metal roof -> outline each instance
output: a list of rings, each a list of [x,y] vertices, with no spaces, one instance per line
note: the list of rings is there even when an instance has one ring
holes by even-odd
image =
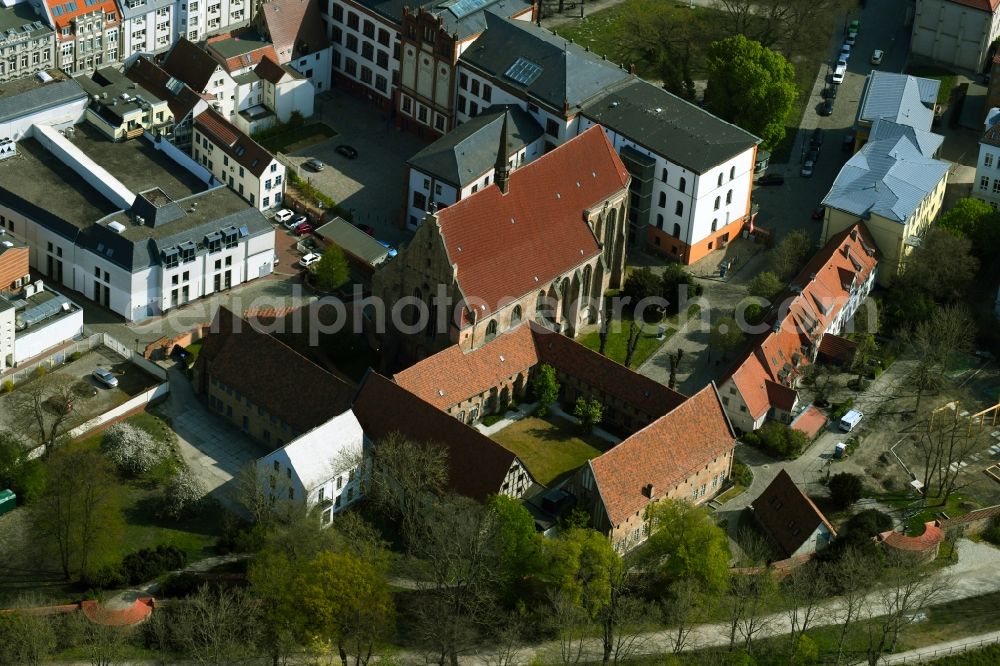
[[[316,233],[321,237],[340,247],[350,255],[373,266],[378,264],[385,260],[390,250],[363,231],[339,217],[335,217],[329,222],[316,229]]]
[[[875,70],[868,75],[859,105],[857,121],[873,123],[879,119],[886,119],[925,131],[929,131],[933,120],[933,107],[936,102],[940,81]]]

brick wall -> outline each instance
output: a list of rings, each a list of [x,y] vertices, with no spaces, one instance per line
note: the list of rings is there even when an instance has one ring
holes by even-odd
[[[0,293],[15,289],[14,283],[25,276],[29,275],[29,253],[27,247],[7,248],[0,256]]]

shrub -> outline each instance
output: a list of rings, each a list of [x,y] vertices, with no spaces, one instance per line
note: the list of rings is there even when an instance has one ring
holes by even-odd
[[[206,493],[200,481],[195,477],[188,467],[184,465],[167,485],[163,495],[161,508],[163,515],[176,520],[182,517],[196,505]]]
[[[503,418],[503,414],[490,414],[485,416],[480,420],[483,425],[488,427],[494,425],[498,422]]]
[[[68,356],[68,361],[71,362],[79,360],[82,356],[82,352],[78,351],[75,351]]]
[[[748,445],[757,447],[761,445],[761,437],[755,432],[750,432],[742,435],[742,441]]]
[[[757,431],[759,438],[759,445],[772,455],[788,458],[793,458],[799,455],[808,445],[808,437],[803,433],[793,429],[782,423],[775,421],[770,421]]]
[[[736,484],[746,487],[751,486],[753,478],[753,473],[747,465],[739,461],[734,461],[732,468],[731,477]]]
[[[657,297],[661,296],[661,279],[656,275],[647,267],[643,267],[632,272],[626,279],[623,289],[623,295],[631,299],[630,305],[633,307],[643,299]]]
[[[36,367],[34,372],[35,376],[39,378],[43,377],[47,374],[48,368],[44,365],[40,365]]]
[[[841,508],[845,508],[851,505],[860,498],[863,490],[863,485],[861,477],[855,474],[846,472],[842,472],[834,475],[829,481],[828,486],[831,493],[831,497],[834,503]]]
[[[121,562],[121,572],[126,582],[131,585],[135,585],[151,581],[166,572],[183,567],[187,560],[186,553],[173,545],[160,544],[155,549],[145,548],[126,556]]]
[[[595,426],[599,424],[603,417],[603,407],[600,401],[593,399],[588,399],[581,397],[576,400],[573,412],[574,416],[578,418],[581,426],[585,432],[592,432]]]
[[[560,389],[560,386],[556,378],[556,373],[554,368],[548,364],[542,364],[534,378],[531,381],[531,387],[532,393],[539,404],[536,413],[539,416],[545,416],[548,412],[548,406],[557,400]]]
[[[120,587],[127,582],[123,572],[121,563],[116,563],[112,564],[108,563],[100,566],[94,570],[82,574],[80,583],[86,587],[96,589],[104,589]]]
[[[893,521],[890,516],[876,509],[867,509],[851,517],[847,524],[845,543],[860,544],[869,542],[871,538],[882,532],[892,529]]]
[[[849,399],[842,403],[837,403],[833,405],[833,410],[831,414],[831,419],[838,422],[854,405],[854,399]]]
[[[984,540],[995,545],[1000,546],[1000,524],[994,524],[982,533],[982,536]]]
[[[159,596],[173,598],[181,598],[193,595],[204,584],[204,580],[199,574],[188,572],[182,572],[177,574],[173,574],[167,577],[159,587]]]
[[[13,391],[15,386],[13,380],[7,379],[2,384],[2,389],[4,393],[9,393]]]
[[[752,296],[756,296],[771,301],[783,291],[785,285],[774,272],[766,271],[757,275],[748,282],[747,289],[748,293]]]
[[[147,431],[125,422],[113,425],[105,432],[102,442],[102,448],[118,469],[120,473],[133,476],[144,474],[148,472],[165,457],[164,447],[158,442]]]

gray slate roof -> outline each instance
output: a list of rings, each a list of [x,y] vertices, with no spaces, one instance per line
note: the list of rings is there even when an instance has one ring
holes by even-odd
[[[515,153],[542,136],[543,130],[532,116],[518,106],[505,107],[494,106],[445,135],[413,156],[407,163],[413,168],[458,187],[463,187],[473,182],[493,167],[496,161],[505,109],[509,109],[511,122],[508,127],[507,156]]]
[[[487,11],[485,15],[487,30],[460,57],[460,61],[505,82],[509,86],[525,91],[532,100],[561,111],[566,101],[574,110],[596,98],[611,86],[630,77],[628,72],[565,39],[525,21],[510,20]],[[540,67],[540,73],[525,85],[506,75],[520,58]]]
[[[375,265],[385,260],[390,250],[363,231],[339,217],[335,217],[325,224],[316,229],[316,233],[321,237],[331,242],[358,259],[371,265]]]
[[[169,7],[174,4],[174,0],[146,0],[141,4],[134,8],[130,8],[128,1],[120,1],[116,3],[123,18],[126,20],[145,15],[149,13],[160,9]]]
[[[419,8],[443,19],[444,29],[450,34],[457,34],[460,40],[482,33],[487,27],[485,15],[488,11],[507,17],[530,8],[532,3],[522,0],[452,0],[432,0],[425,2],[406,0],[355,0],[361,5],[385,17],[398,24],[402,23],[404,6],[408,6],[415,13]],[[464,12],[475,7],[475,11]]]
[[[858,111],[857,120],[872,123],[883,118],[926,131],[930,130],[933,119],[933,109],[940,85],[940,81],[875,70],[867,77]]]
[[[655,85],[640,79],[634,78],[583,107],[583,115],[686,168],[697,173],[704,173],[710,169],[760,143],[760,139],[739,127],[729,123]]]
[[[12,44],[26,39],[36,39],[49,35],[54,31],[45,24],[45,18],[38,15],[29,3],[21,3],[10,7],[0,7],[0,44],[9,39]],[[13,35],[8,34],[12,29],[16,33]]]
[[[930,157],[931,153],[922,153],[921,142],[916,139],[912,128],[885,120],[877,120],[872,134],[881,138],[869,142],[843,166],[822,204],[867,219],[873,214],[902,223],[907,221],[925,197],[934,189],[949,170],[950,164]]]
[[[86,93],[78,83],[57,70],[49,73],[57,79],[47,83],[40,82],[35,75],[0,84],[0,124],[50,108],[60,106],[86,97]]]

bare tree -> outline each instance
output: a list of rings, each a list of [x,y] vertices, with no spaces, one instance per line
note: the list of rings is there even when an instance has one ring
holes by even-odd
[[[483,659],[488,666],[518,666],[522,649],[522,621],[516,614],[512,613],[504,617],[497,623],[493,636],[493,648],[489,654],[483,655]]]
[[[944,576],[933,576],[931,571],[911,566],[898,555],[889,554],[890,565],[879,578],[881,584],[868,604],[867,657],[870,666],[877,666],[883,654],[895,651],[901,630],[916,620],[917,613],[931,603],[949,584]]]
[[[16,664],[28,666],[35,666],[46,662],[57,646],[57,639],[50,617],[18,612],[0,614],[0,664]],[[41,599],[32,595],[18,599],[17,608],[29,608],[42,605]]]
[[[764,612],[776,589],[770,568],[767,564],[770,549],[764,537],[757,533],[742,529],[738,539],[744,553],[738,565],[744,570],[733,572],[730,577],[729,616],[730,650],[736,649],[737,639],[742,640],[742,647],[748,654],[752,653],[753,641],[770,625],[770,620]]]
[[[597,617],[602,629],[603,664],[613,660],[616,664],[628,660],[645,641],[644,630],[650,628],[651,605],[632,595],[629,573],[619,560],[613,560],[609,566],[608,578],[610,583],[610,594],[607,604],[598,612]]]
[[[784,595],[791,605],[787,612],[790,627],[789,642],[789,656],[794,661],[795,651],[799,641],[819,615],[822,601],[826,599],[830,588],[826,575],[826,570],[814,562],[810,562],[793,570],[783,586]]]
[[[549,594],[550,605],[552,610],[551,621],[557,632],[559,648],[559,661],[563,664],[578,664],[584,656],[584,648],[589,620],[584,609],[562,590],[557,590]]]
[[[667,625],[671,627],[672,637],[672,653],[677,654],[683,651],[688,647],[691,634],[695,626],[704,619],[707,603],[707,598],[698,582],[690,578],[682,578],[670,587],[669,597],[664,606],[664,619]]]
[[[220,665],[237,663],[255,655],[259,622],[259,604],[240,588],[214,590],[203,586],[196,594],[182,602],[178,602],[172,612],[175,620],[172,624],[172,634],[187,656],[200,664]]]
[[[803,43],[813,43],[818,32],[829,26],[834,14],[840,10],[843,3],[838,0],[717,0],[715,6],[723,16],[725,29],[728,34],[743,34],[769,48],[779,49],[787,56],[797,53]]]
[[[864,551],[853,546],[847,546],[838,562],[833,568],[832,583],[838,591],[842,609],[840,613],[840,631],[838,637],[836,665],[839,665],[843,657],[844,644],[849,631],[860,617],[868,599],[867,595],[876,574],[877,560]]]
[[[914,412],[919,413],[922,396],[925,392],[936,390],[945,382],[949,361],[953,354],[966,352],[971,348],[976,329],[975,324],[967,308],[962,305],[935,309],[929,318],[918,323],[912,332],[904,337],[909,338],[917,355],[917,362],[909,380],[917,390],[917,397]]]
[[[57,446],[64,433],[73,412],[73,406],[76,396],[73,390],[74,381],[69,376],[58,374],[48,374],[33,379],[18,387],[7,399],[6,407],[13,418],[13,422],[25,431],[33,435],[41,445],[45,446],[45,454],[49,455]]]

